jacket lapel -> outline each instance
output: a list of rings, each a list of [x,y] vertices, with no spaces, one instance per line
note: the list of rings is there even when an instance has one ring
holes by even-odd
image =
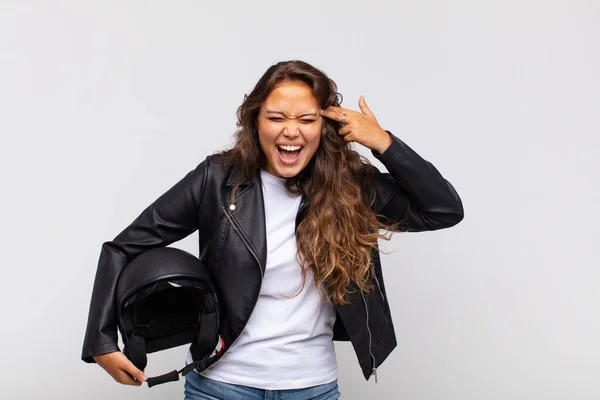
[[[228,204],[224,205],[229,217],[231,218],[248,249],[256,259],[259,265],[262,275],[266,267],[267,250],[266,229],[265,223],[264,200],[261,184],[260,175],[249,179],[245,181],[237,188],[234,199],[231,199],[231,191],[240,178],[240,172],[237,166],[234,166],[230,175],[226,183],[230,190]]]

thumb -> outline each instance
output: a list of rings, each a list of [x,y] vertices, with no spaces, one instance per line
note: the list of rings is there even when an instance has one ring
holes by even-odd
[[[147,380],[147,378],[143,371],[142,371],[135,366],[130,360],[126,358],[122,369],[128,373],[138,381],[143,382]]]
[[[359,99],[359,106],[364,115],[374,116],[370,109],[367,105],[363,95],[361,95]]]

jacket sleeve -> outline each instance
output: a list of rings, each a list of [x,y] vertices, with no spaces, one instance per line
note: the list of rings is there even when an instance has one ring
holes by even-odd
[[[146,250],[171,244],[191,234],[199,227],[203,193],[207,174],[208,160],[205,160],[152,203],[128,226],[111,241],[106,242],[102,245],[92,291],[87,324],[82,351],[82,360],[89,363],[94,363],[92,356],[119,351],[117,333],[117,317],[114,298],[118,279],[121,272],[131,260]]]
[[[436,230],[451,227],[459,223],[464,217],[462,201],[454,188],[438,171],[432,164],[424,159],[391,132],[387,131],[392,137],[392,143],[382,154],[372,151],[373,156],[380,161],[387,169],[389,173],[383,173],[373,166],[376,193],[373,208],[382,221],[388,224],[398,224],[396,231],[418,232]]]

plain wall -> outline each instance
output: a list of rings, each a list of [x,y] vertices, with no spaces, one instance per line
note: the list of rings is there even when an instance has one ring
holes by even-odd
[[[190,1],[0,1],[0,143],[2,284],[0,299],[2,345],[0,399],[144,399],[183,398],[183,380],[153,388],[120,386],[98,366],[80,361],[89,301],[101,243],[114,237],[150,203],[209,154],[231,146],[238,106],[265,70],[279,60],[302,59],[324,70],[338,85],[346,108],[357,110],[361,93],[384,129],[389,129],[432,163],[453,183],[465,203],[465,220],[457,226],[444,231],[395,235],[384,246],[383,265],[399,345],[379,370],[379,383],[364,381],[350,343],[337,343],[342,399],[478,400],[535,399],[600,399],[599,240],[600,50],[600,3],[596,1],[306,1],[296,2],[264,1],[214,2]],[[150,356],[148,375],[159,374],[183,366],[186,347]],[[197,254],[195,234],[174,245]]]

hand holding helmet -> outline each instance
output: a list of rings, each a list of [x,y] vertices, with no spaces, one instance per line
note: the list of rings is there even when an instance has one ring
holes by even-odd
[[[219,334],[219,308],[215,288],[209,271],[201,261],[191,254],[177,248],[163,247],[145,251],[130,262],[121,273],[117,285],[116,300],[118,327],[124,342],[123,352],[118,351],[94,356],[94,360],[118,382],[122,384],[140,386],[146,381],[149,387],[167,382],[178,380],[180,374],[185,375],[195,369],[206,367],[215,360],[224,346]],[[148,378],[144,373],[147,363],[147,354],[179,346],[191,343],[190,349],[194,361],[180,370],[174,370],[165,374]]]
[[[101,355],[94,356],[94,360],[116,381],[122,384],[128,385],[141,386],[142,384],[147,378],[143,372],[133,365],[133,363],[121,352],[117,351]]]

